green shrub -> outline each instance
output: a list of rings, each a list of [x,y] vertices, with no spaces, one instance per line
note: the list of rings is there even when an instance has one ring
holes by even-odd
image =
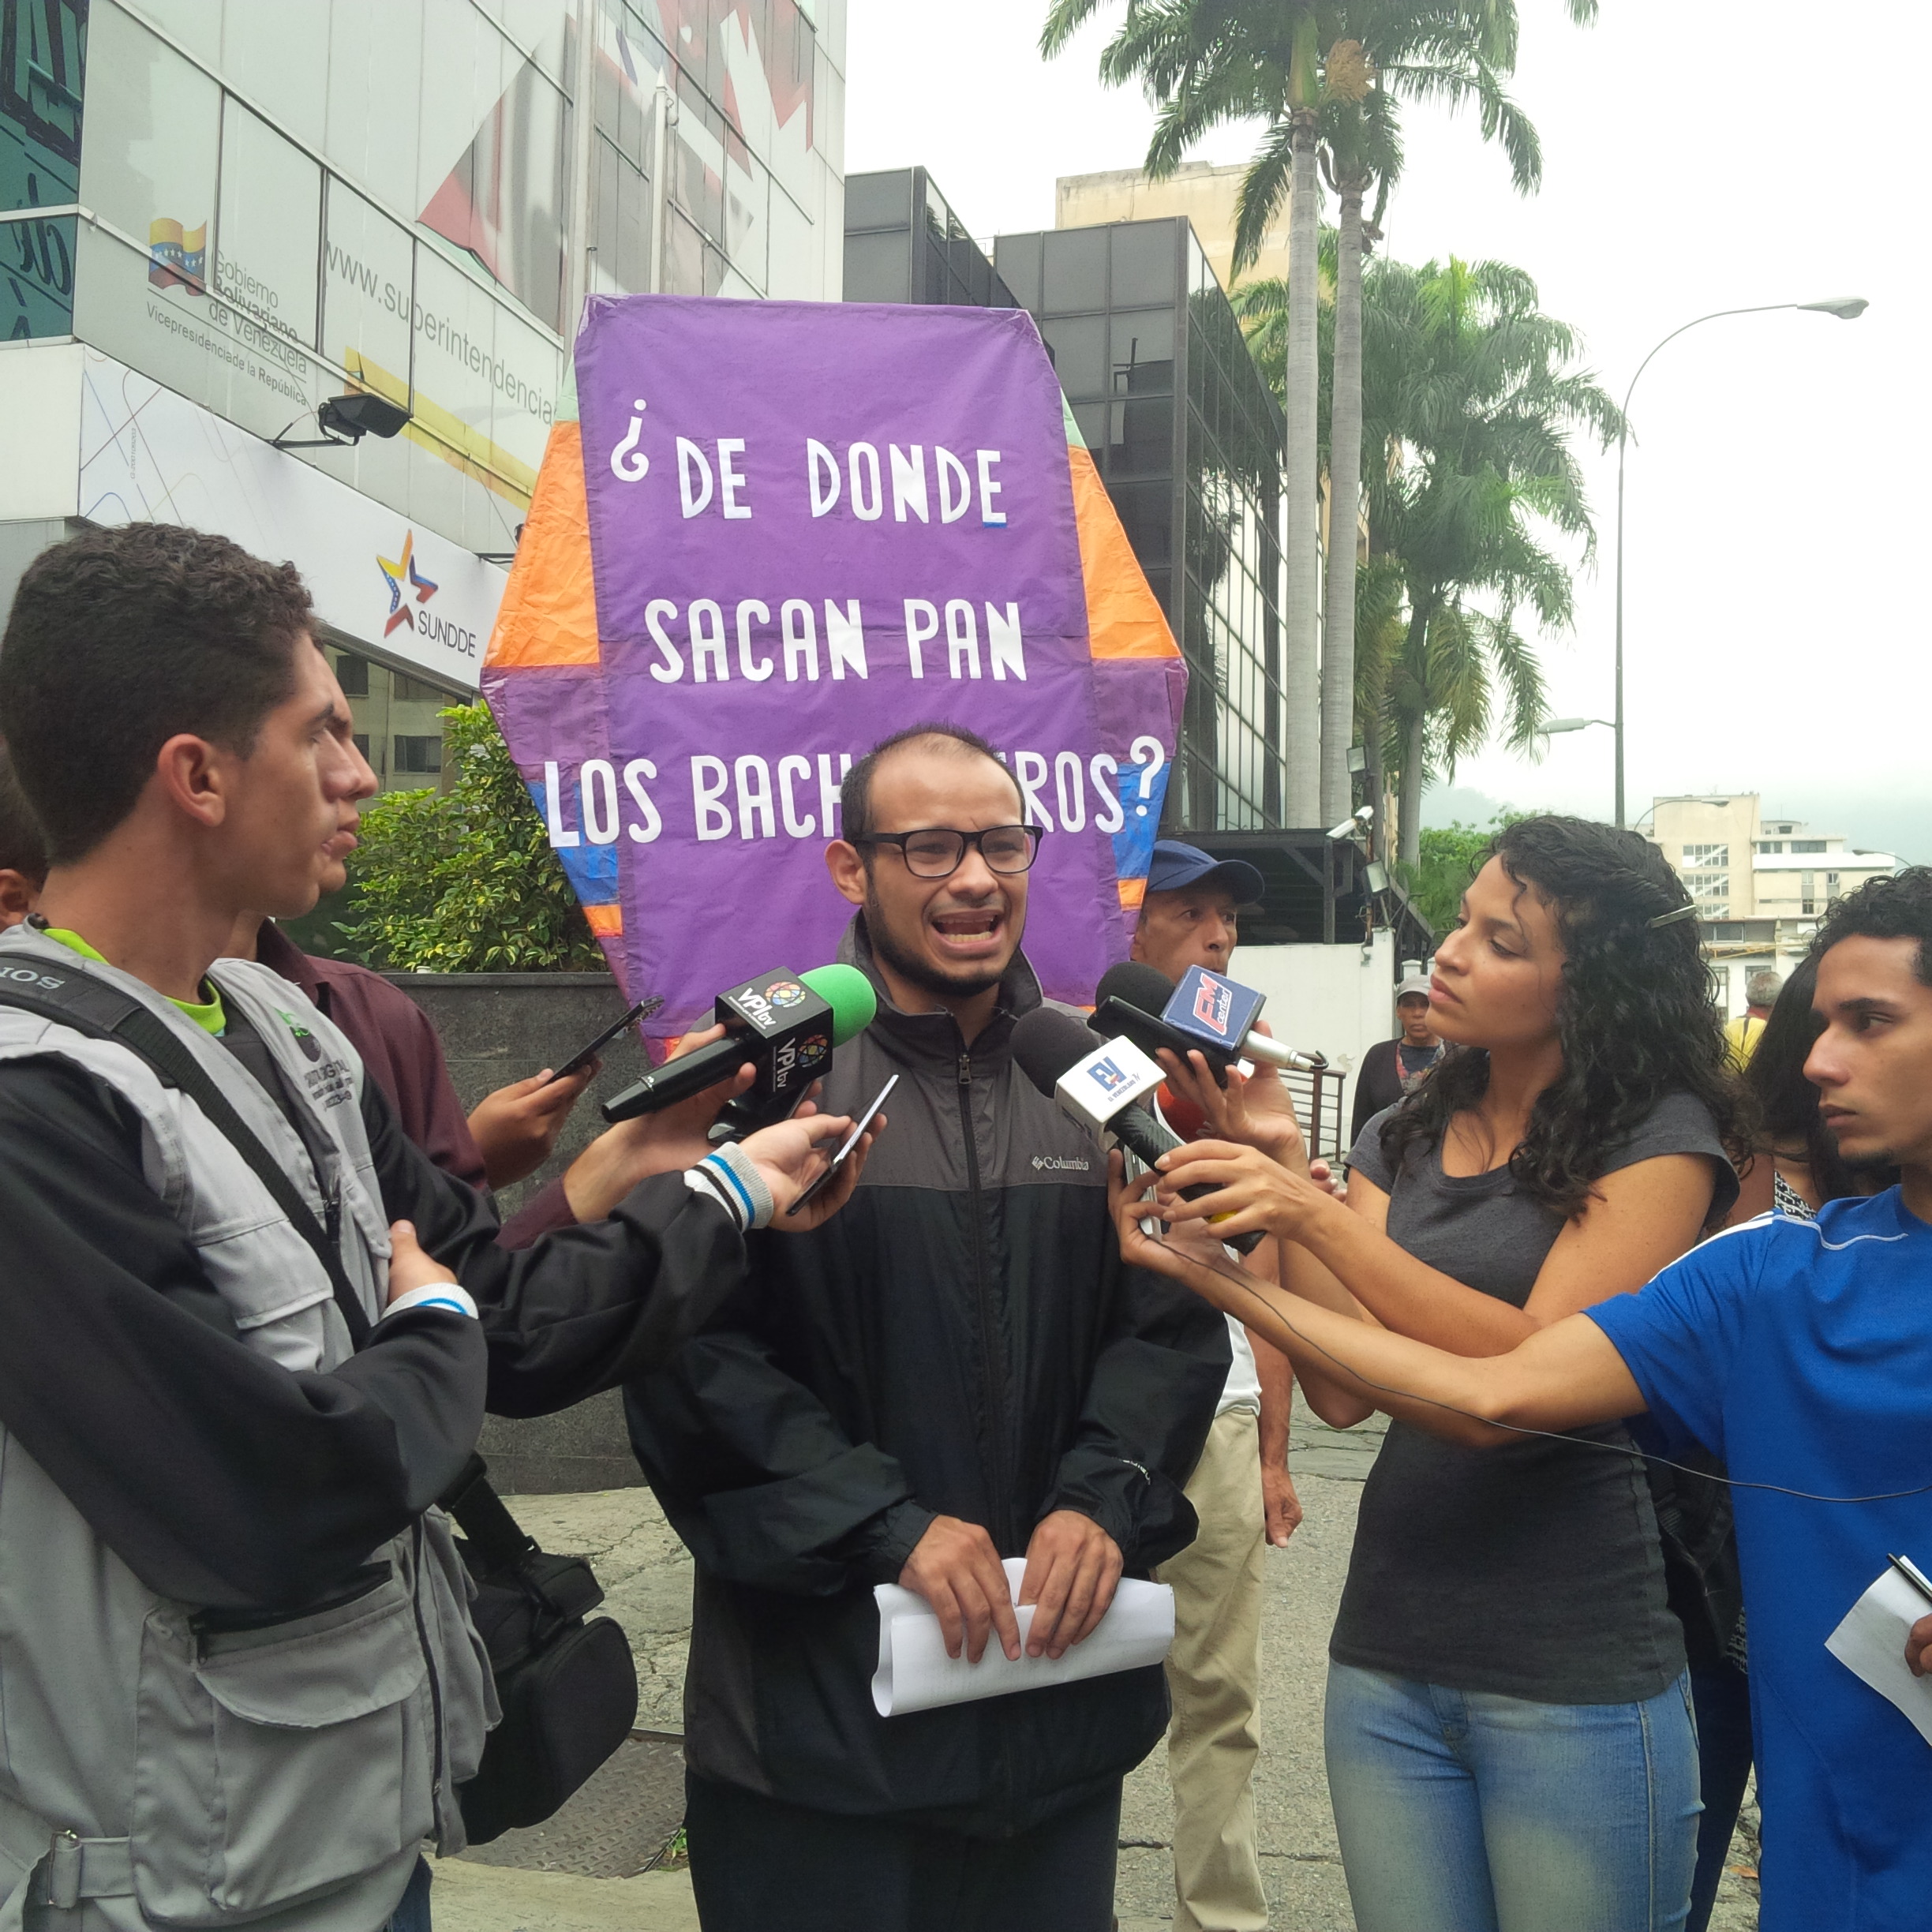
[[[412,790],[385,793],[365,806],[350,872],[352,919],[339,927],[350,951],[367,960],[406,971],[601,971],[606,964],[488,706],[480,702],[443,710],[444,766],[455,774],[448,791]]]
[[[1440,938],[1450,930],[1458,916],[1461,898],[1480,867],[1492,838],[1506,826],[1527,814],[1513,811],[1497,814],[1488,827],[1479,829],[1456,822],[1448,827],[1425,828],[1419,834],[1419,864],[1400,869],[1415,909]]]

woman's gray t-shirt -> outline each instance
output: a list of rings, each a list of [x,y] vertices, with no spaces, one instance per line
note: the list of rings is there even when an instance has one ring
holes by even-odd
[[[1330,1650],[1335,1661],[1452,1687],[1563,1705],[1640,1702],[1664,1690],[1686,1664],[1681,1628],[1666,1604],[1663,1565],[1642,1463],[1593,1447],[1528,1436],[1490,1450],[1463,1447],[1394,1421],[1365,1488],[1346,1585]],[[1507,1167],[1470,1178],[1444,1175],[1439,1148],[1410,1144],[1400,1174],[1392,1174],[1380,1143],[1385,1112],[1366,1124],[1349,1166],[1390,1195],[1387,1232],[1407,1252],[1475,1290],[1522,1308],[1564,1222],[1561,1215],[1519,1190]],[[1709,1156],[1720,1215],[1735,1197],[1736,1181],[1708,1109],[1687,1094],[1664,1098],[1608,1163],[1606,1173],[1667,1154]],[[1608,1443],[1630,1442],[1621,1424],[1572,1432]]]

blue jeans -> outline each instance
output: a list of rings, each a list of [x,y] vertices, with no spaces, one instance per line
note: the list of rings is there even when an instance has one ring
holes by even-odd
[[[1326,1708],[1326,1756],[1331,1800],[1358,1932],[1676,1932],[1683,1926],[1694,1868],[1699,1802],[1696,1737],[1686,1677],[1646,1702],[1567,1706],[1454,1690],[1331,1662]]]
[[[426,1860],[419,1859],[406,1889],[382,1932],[431,1932],[430,1893],[432,1870]]]

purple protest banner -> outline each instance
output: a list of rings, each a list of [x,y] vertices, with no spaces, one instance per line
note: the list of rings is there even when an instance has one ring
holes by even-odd
[[[581,461],[597,639],[527,643],[537,596],[510,596],[484,686],[563,859],[628,987],[665,998],[655,1029],[676,1032],[698,1018],[718,990],[767,968],[804,969],[831,958],[851,912],[826,878],[822,852],[838,832],[838,784],[849,764],[888,732],[929,719],[970,727],[999,748],[1020,785],[1028,819],[1049,829],[1032,874],[1026,949],[1050,996],[1081,1001],[1127,945],[1114,834],[1123,831],[1121,773],[1150,736],[1171,755],[1174,683],[1128,680],[1114,687],[1103,740],[1063,407],[1050,365],[1024,312],[657,298],[593,298],[575,354],[581,440],[554,440],[546,462]],[[560,549],[541,483],[524,548]]]

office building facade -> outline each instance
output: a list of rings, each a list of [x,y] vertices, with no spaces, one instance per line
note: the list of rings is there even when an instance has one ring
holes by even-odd
[[[1280,828],[1283,796],[1280,522],[1281,414],[1254,365],[1226,296],[1185,217],[999,237],[994,260],[1000,277],[1038,321],[1074,417],[1188,663],[1190,687],[1165,824],[1179,836]]]
[[[1020,306],[987,256],[922,167],[848,176],[845,185],[844,300],[852,301],[1011,308]]]
[[[438,781],[442,705],[472,695],[567,369],[567,336],[586,292],[672,292],[836,300],[843,268],[843,0],[3,0],[6,55],[0,76],[1,390],[11,459],[0,478],[0,608],[32,554],[79,524],[156,519],[215,530],[304,570],[377,771],[391,788]],[[384,420],[354,440],[330,403],[347,396]]]

